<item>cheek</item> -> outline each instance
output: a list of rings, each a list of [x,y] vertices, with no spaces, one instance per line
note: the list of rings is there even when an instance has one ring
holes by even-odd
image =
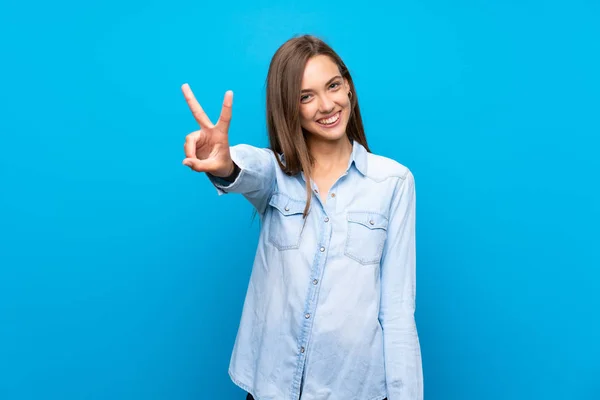
[[[336,92],[335,100],[334,100],[340,107],[345,108],[350,108],[351,106],[351,102],[349,97],[348,96],[346,91],[340,90],[337,94]]]
[[[351,112],[351,107],[352,107],[350,99],[346,98],[342,98],[338,103],[341,107],[343,110],[343,114],[345,114],[345,118],[346,120],[349,119]]]
[[[345,103],[345,107],[350,108],[352,104],[350,99],[346,92],[344,92],[343,100]]]
[[[311,109],[310,105],[300,106],[300,118],[303,124],[310,123],[312,120],[314,115],[314,111]]]

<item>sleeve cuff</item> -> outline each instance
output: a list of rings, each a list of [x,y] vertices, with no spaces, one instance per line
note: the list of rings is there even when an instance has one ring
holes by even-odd
[[[245,170],[240,167],[241,170],[235,180],[232,182],[227,181],[223,179],[212,175],[208,173],[205,174],[211,182],[215,187],[217,191],[218,195],[222,195],[234,190],[240,185],[241,179],[243,179],[243,175],[245,174]]]

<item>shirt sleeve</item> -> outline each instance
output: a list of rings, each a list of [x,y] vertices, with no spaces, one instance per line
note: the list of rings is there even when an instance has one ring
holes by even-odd
[[[416,282],[415,203],[416,199],[414,178],[411,172],[407,170],[404,179],[400,179],[392,202],[388,232],[381,264],[381,297],[379,317],[383,332],[387,394],[389,400],[423,400],[423,378],[421,352],[414,315],[415,311]]]
[[[275,185],[276,177],[276,162],[274,153],[269,149],[259,148],[245,144],[241,144],[230,147],[230,151],[232,159],[239,167],[240,171],[233,183],[209,174],[205,174],[215,187],[219,195],[230,193],[239,193],[249,200],[259,213],[264,213],[269,200]]]

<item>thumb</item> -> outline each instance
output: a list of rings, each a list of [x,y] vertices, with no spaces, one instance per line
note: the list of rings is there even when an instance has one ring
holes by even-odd
[[[193,170],[197,172],[206,172],[207,170],[208,165],[207,165],[206,161],[197,159],[195,158],[185,158],[182,163],[183,164],[189,167]]]

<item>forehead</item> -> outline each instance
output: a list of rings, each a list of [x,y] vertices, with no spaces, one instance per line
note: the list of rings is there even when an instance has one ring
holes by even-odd
[[[307,61],[304,72],[303,72],[302,87],[304,89],[319,87],[326,84],[330,79],[337,75],[341,75],[337,66],[329,56],[323,55],[318,55],[313,57],[312,57]]]

